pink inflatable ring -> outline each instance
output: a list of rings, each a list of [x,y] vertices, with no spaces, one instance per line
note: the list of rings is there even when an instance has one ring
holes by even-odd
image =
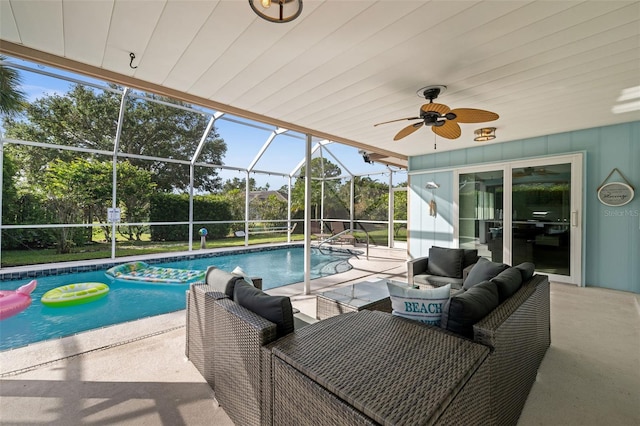
[[[36,288],[37,282],[35,279],[30,282],[22,286],[14,291],[0,290],[0,320],[8,318],[21,312],[31,304],[31,298],[30,293]]]

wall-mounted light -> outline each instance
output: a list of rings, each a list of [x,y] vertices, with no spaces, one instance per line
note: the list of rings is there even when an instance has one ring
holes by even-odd
[[[279,23],[289,22],[297,18],[301,14],[302,8],[302,0],[249,0],[250,8],[259,16],[267,21]]]
[[[487,141],[495,139],[496,135],[495,134],[496,128],[494,127],[488,127],[486,128],[481,128],[474,131],[475,137],[474,136],[474,141],[481,142]]]

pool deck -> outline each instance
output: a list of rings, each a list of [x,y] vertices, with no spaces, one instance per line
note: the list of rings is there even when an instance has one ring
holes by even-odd
[[[171,313],[115,325],[80,333],[76,335],[29,345],[25,347],[0,352],[0,377],[5,375],[32,369],[37,366],[68,358],[79,354],[106,349],[181,328],[184,335],[185,319],[185,310]],[[402,249],[396,250],[384,248],[370,247],[370,260],[363,254],[349,259],[353,269],[342,273],[317,279],[311,281],[312,295],[304,295],[304,284],[299,283],[267,290],[269,294],[290,296],[293,306],[305,314],[315,318],[315,294],[329,288],[369,279],[382,278],[393,278],[402,280],[406,278],[406,250]],[[81,267],[93,263],[89,260],[65,265],[72,267]],[[129,258],[125,261],[154,259],[153,255]],[[218,249],[214,252],[235,252],[227,248],[223,250]],[[364,251],[359,245],[355,250]],[[52,267],[40,266],[44,270]],[[113,260],[104,260],[113,264]]]
[[[49,424],[53,425],[106,424],[145,425],[232,425],[230,419],[217,404],[212,390],[185,356],[185,310],[97,330],[0,353],[0,424]],[[553,283],[551,287],[552,321],[552,344],[543,361],[538,376],[518,424],[523,425],[553,424],[562,425],[640,424],[640,352],[640,297],[634,294],[589,287],[583,288]],[[330,288],[379,277],[402,280],[406,277],[405,250],[371,249],[369,262],[362,257],[351,261],[354,268],[348,272],[312,281],[312,296],[303,295],[302,283],[268,291],[273,294],[288,294],[295,307],[310,316],[315,316],[315,293]]]

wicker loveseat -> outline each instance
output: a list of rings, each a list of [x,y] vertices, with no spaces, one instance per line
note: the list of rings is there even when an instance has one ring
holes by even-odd
[[[382,312],[363,311],[341,315],[300,328],[282,337],[277,336],[274,324],[225,297],[216,299],[211,293],[212,329],[214,358],[215,394],[218,401],[236,424],[250,425],[312,424],[317,425],[354,424],[468,424],[515,425],[536,377],[538,368],[550,343],[549,281],[545,275],[534,275],[522,283],[518,290],[473,326],[471,339],[438,327],[427,325]]]

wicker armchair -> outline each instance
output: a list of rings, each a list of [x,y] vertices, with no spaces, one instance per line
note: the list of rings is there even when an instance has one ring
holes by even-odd
[[[215,301],[228,297],[224,292],[220,291],[219,283],[213,282],[216,278],[229,281],[235,278],[232,274],[224,273],[212,274],[214,268],[208,268],[205,282],[192,283],[186,293],[186,334],[185,355],[194,365],[213,390],[215,388],[214,368],[215,364],[214,358],[213,329],[215,323],[213,305]],[[262,287],[262,278],[251,278],[257,289]],[[237,281],[241,277],[235,277]]]
[[[215,389],[214,378],[213,329],[213,304],[215,300],[226,298],[225,294],[218,291],[213,287],[205,283],[194,283],[186,293],[186,336],[185,355],[194,365],[205,379],[211,388]]]
[[[460,289],[467,275],[478,259],[477,249],[457,249],[437,247],[430,248],[428,257],[421,257],[407,261],[407,277],[409,283],[422,287],[438,287],[450,284],[452,289]]]
[[[215,278],[218,282],[213,285],[203,283],[193,284],[187,294],[187,329],[186,354],[214,390],[216,399],[236,425],[252,425],[271,424],[271,351],[263,349],[266,345],[278,339],[280,331],[277,324],[242,306],[231,299],[230,295],[237,296],[242,304],[238,291],[238,287],[251,287],[241,279],[233,282],[234,289],[229,292],[220,292],[220,285],[232,276],[218,271]],[[273,297],[288,306],[288,313],[292,329],[304,327],[311,318],[298,312],[294,315],[289,299],[284,297]],[[270,298],[260,291],[255,290],[264,297]]]

